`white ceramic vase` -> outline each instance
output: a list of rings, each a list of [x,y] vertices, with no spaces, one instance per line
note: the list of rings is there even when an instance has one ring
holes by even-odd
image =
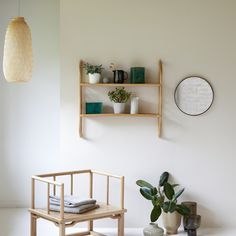
[[[131,103],[130,110],[130,114],[138,114],[139,112],[139,108],[138,110],[139,106],[139,97],[133,96],[135,97],[131,97]]]
[[[163,236],[164,232],[164,230],[157,225],[159,224],[151,223],[150,223],[148,227],[144,228],[143,231],[144,236]]]
[[[117,103],[113,102],[113,107],[115,115],[116,114],[120,114],[125,113],[125,107],[126,103]]]
[[[100,82],[101,74],[97,73],[92,73],[94,74],[89,73],[88,76],[89,74],[89,83],[94,84],[99,83]]]
[[[175,211],[171,213],[169,212],[167,213],[163,212],[162,215],[163,223],[165,230],[166,228],[166,233],[171,235],[172,234],[176,234],[178,233],[178,229],[181,223],[181,215],[176,211]]]
[[[163,223],[165,230],[166,228],[166,233],[170,235],[175,234],[179,233],[178,232],[178,229],[181,223],[181,215],[176,211],[175,211],[172,213],[168,212],[168,213],[163,212],[162,215],[163,219]]]

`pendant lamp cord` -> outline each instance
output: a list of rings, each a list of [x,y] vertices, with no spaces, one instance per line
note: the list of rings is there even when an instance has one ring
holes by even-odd
[[[21,0],[18,0],[18,16],[21,16]]]

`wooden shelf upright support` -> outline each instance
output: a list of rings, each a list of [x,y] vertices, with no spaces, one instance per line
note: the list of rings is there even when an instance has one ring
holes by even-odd
[[[83,119],[81,115],[82,115],[83,109],[83,90],[81,84],[83,81],[83,62],[84,61],[80,60],[79,67],[79,103],[80,107],[79,116],[79,134],[82,139],[83,135]]]
[[[163,109],[162,105],[163,101],[162,102],[163,98],[163,65],[161,60],[159,60],[159,66],[158,64],[159,69],[158,76],[160,78],[158,78],[160,86],[158,88],[159,92],[158,90],[158,112],[159,116],[158,121],[158,137],[161,137],[162,131],[162,107]]]

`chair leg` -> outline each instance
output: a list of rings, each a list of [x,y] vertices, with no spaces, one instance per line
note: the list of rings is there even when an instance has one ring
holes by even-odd
[[[65,224],[64,223],[60,223],[59,226],[59,236],[65,236]]]
[[[91,220],[92,221],[88,221],[88,231],[93,231],[93,221]]]
[[[31,212],[30,217],[31,217],[30,224],[31,236],[36,236],[37,234],[37,217],[33,214]]]
[[[124,236],[124,214],[121,214],[118,219],[118,236]]]

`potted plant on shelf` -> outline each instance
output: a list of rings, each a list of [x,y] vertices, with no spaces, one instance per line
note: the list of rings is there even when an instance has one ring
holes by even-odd
[[[87,74],[89,75],[89,83],[94,84],[98,83],[100,82],[101,74],[101,73],[103,69],[102,65],[94,65],[87,63],[84,64],[84,69],[85,69]]]
[[[167,234],[177,234],[181,221],[181,215],[188,215],[190,211],[185,205],[177,204],[177,200],[184,191],[184,188],[177,191],[174,189],[180,185],[176,184],[171,184],[168,182],[169,176],[169,172],[164,172],[160,177],[158,186],[156,187],[147,182],[143,180],[137,180],[136,183],[140,188],[140,192],[142,196],[146,199],[151,201],[153,206],[150,216],[151,223],[150,226],[144,229],[144,234],[145,236],[149,235],[154,236],[162,236],[163,232],[155,230],[158,226],[152,223],[157,221],[163,212],[163,222],[165,229],[166,227]],[[150,232],[155,232],[155,234],[151,234]]]
[[[125,105],[126,103],[129,99],[131,95],[131,92],[127,92],[124,87],[120,87],[122,88],[116,88],[115,90],[111,91],[108,92],[109,99],[113,102],[114,113],[117,114],[125,113]]]

